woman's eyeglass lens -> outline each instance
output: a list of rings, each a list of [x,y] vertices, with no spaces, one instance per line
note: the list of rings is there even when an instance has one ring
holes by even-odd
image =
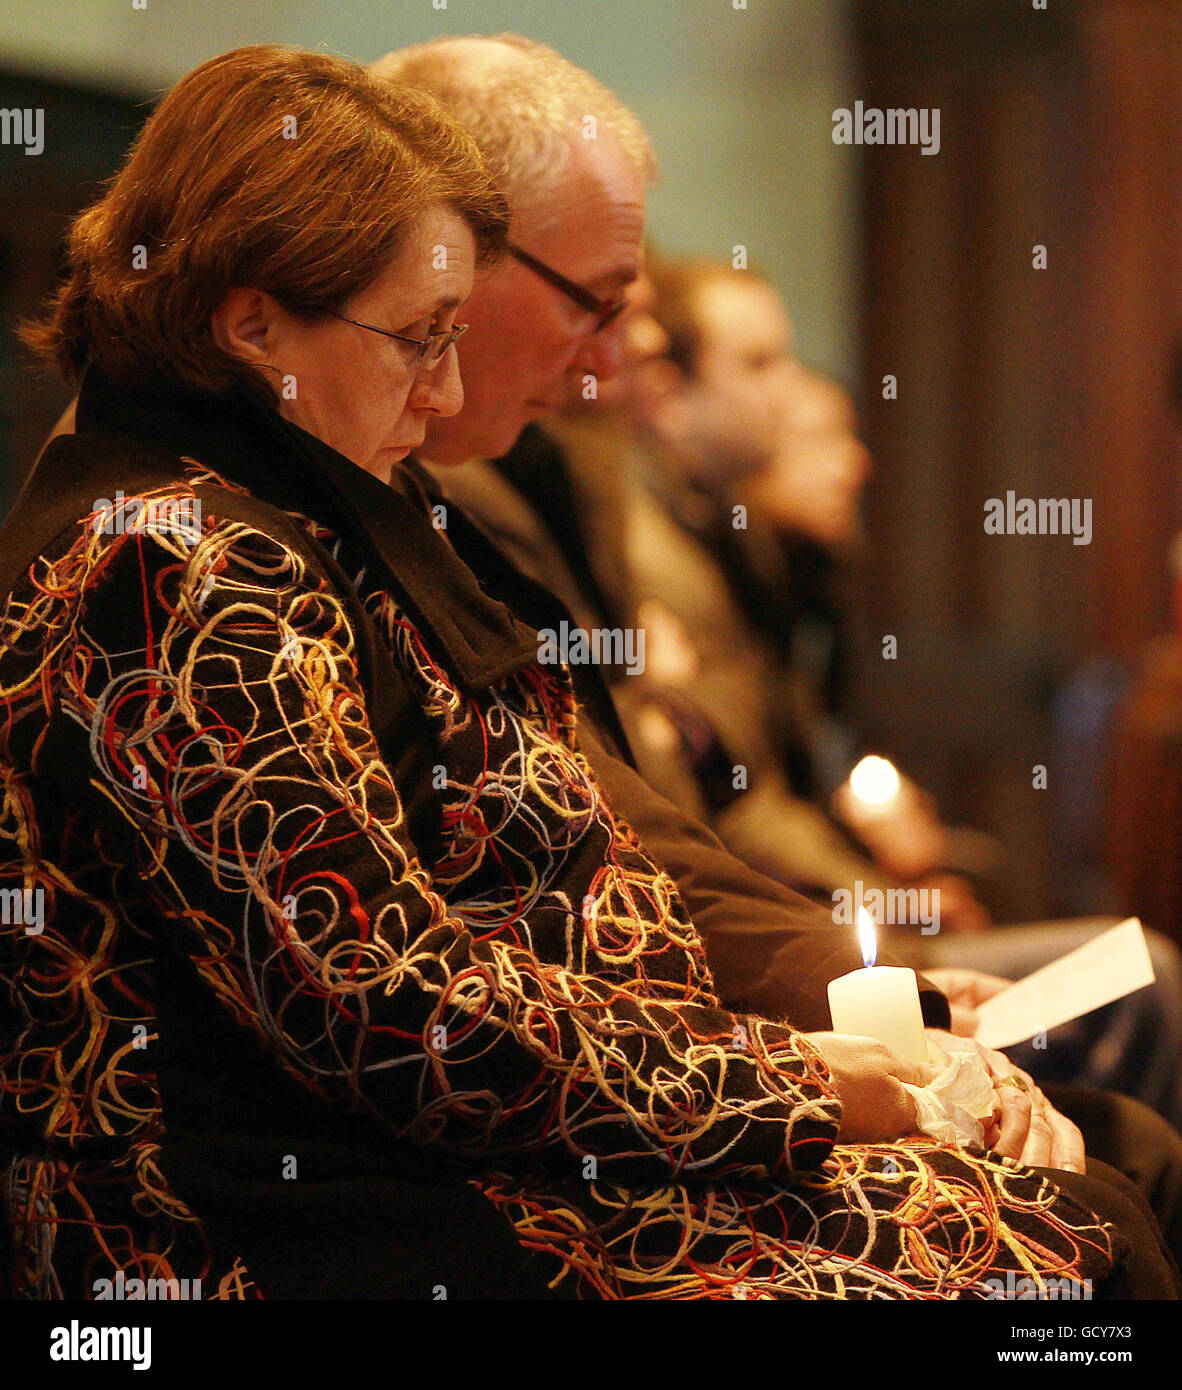
[[[331,314],[332,317],[393,339],[415,345],[419,349],[414,359],[416,366],[430,368],[438,364],[451,346],[459,340],[467,330],[468,324],[454,325],[451,329],[430,333],[425,339],[421,339],[379,328],[340,314]]]

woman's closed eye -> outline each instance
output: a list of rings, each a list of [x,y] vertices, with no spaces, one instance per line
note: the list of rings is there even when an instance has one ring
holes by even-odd
[[[409,336],[424,339],[432,335],[447,331],[453,326],[454,318],[454,313],[439,313],[433,316],[423,317],[399,331]]]

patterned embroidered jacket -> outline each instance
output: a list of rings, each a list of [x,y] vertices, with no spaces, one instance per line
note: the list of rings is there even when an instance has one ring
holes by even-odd
[[[3,530],[0,651],[4,1015],[0,1046],[0,1109],[7,1148],[4,1193],[19,1296],[92,1297],[113,1277],[199,1281],[203,1298],[404,1290],[425,1295],[463,1265],[462,1246],[495,1241],[486,1212],[558,1291],[594,1297],[984,1297],[1006,1270],[1098,1281],[1125,1252],[1121,1239],[1039,1173],[918,1138],[894,1145],[835,1146],[841,1108],[821,1055],[794,1026],[722,1008],[701,939],[672,878],[613,807],[580,745],[580,712],[568,670],[537,664],[537,636],[483,591],[427,511],[248,398],[132,398],[91,373],[79,403],[77,435],[52,442]],[[431,1179],[465,1194],[450,1233],[423,1219],[420,1246],[397,1248]]]

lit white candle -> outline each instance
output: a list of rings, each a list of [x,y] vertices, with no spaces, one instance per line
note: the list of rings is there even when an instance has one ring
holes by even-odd
[[[877,945],[874,921],[865,907],[860,906],[857,913],[859,936],[865,967],[832,980],[827,987],[834,1032],[874,1037],[900,1057],[924,1064],[929,1059],[917,981],[914,969],[876,966]]]
[[[881,814],[894,807],[899,798],[901,789],[901,779],[897,770],[889,760],[876,755],[869,755],[861,759],[851,772],[848,779],[850,792],[864,814]]]

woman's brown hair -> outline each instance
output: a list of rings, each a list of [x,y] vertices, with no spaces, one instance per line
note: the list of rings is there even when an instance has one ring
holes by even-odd
[[[256,374],[216,345],[209,319],[231,287],[265,290],[292,313],[313,319],[335,311],[379,274],[399,251],[411,223],[433,204],[448,204],[467,222],[476,239],[478,264],[496,259],[507,231],[507,208],[470,136],[427,94],[379,81],[349,60],[276,46],[239,47],[200,66],[175,85],[150,117],[104,196],[75,219],[68,240],[68,277],[52,299],[45,320],[22,327],[23,341],[73,382],[90,362],[124,386],[161,376],[198,389],[222,391],[238,379],[258,384]]]

